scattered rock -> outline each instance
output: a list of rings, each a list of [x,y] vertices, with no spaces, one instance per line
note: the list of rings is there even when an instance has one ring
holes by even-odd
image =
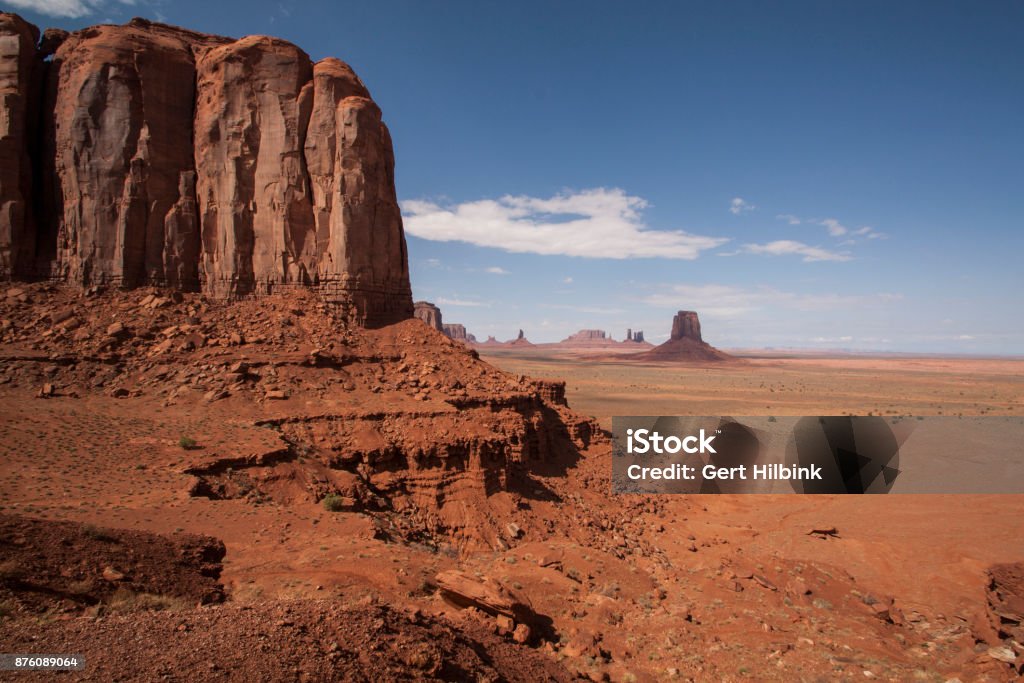
[[[122,572],[116,570],[110,566],[105,566],[101,574],[106,581],[115,582],[126,580],[126,575]]]

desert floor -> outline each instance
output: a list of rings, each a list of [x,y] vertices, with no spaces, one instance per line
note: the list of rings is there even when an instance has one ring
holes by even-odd
[[[533,472],[523,488],[478,497],[467,489],[450,489],[447,505],[473,523],[503,529],[511,518],[521,528],[505,543],[459,552],[438,532],[435,545],[385,540],[376,532],[392,517],[358,512],[332,513],[301,491],[304,458],[275,467],[252,466],[278,447],[278,433],[257,422],[270,414],[316,417],[332,410],[346,419],[385,400],[371,390],[381,362],[374,357],[345,366],[349,393],[320,386],[342,370],[295,365],[282,355],[282,372],[298,373],[288,401],[253,403],[243,393],[210,403],[198,389],[180,389],[170,403],[161,366],[142,365],[117,381],[140,379],[140,391],[118,399],[77,385],[79,393],[36,398],[45,380],[73,372],[10,344],[5,351],[20,364],[0,387],[0,507],[5,514],[163,533],[185,531],[216,536],[228,547],[221,578],[233,604],[245,606],[280,600],[327,599],[342,605],[387,604],[461,620],[472,619],[441,601],[430,583],[439,571],[454,569],[494,578],[528,597],[537,612],[550,618],[557,637],[540,654],[594,680],[766,680],[844,679],[929,680],[997,678],[1007,669],[986,654],[992,636],[986,610],[987,569],[995,563],[1024,561],[1024,495],[762,496],[614,496],[609,491],[610,453],[607,442],[595,444],[564,472]],[[756,359],[716,366],[661,366],[509,351],[483,354],[483,359],[513,373],[567,380],[569,406],[608,425],[612,414],[796,414],[877,413],[1019,415],[1024,409],[1024,362],[956,359]],[[191,461],[235,457],[271,495],[213,499],[192,494]],[[249,345],[209,350],[200,360],[181,361],[184,370],[273,355]],[[435,421],[452,413],[451,405],[390,390],[385,399],[411,416],[432,409]],[[409,325],[367,336],[373,348],[389,348],[407,334],[406,349],[443,349],[449,341],[416,342]],[[39,621],[44,643],[65,638],[62,622]],[[201,450],[182,450],[179,436],[193,436]],[[822,538],[809,531],[835,526],[838,534]]]
[[[716,364],[642,363],[612,359],[597,360],[586,354],[527,350],[481,349],[481,357],[502,369],[539,378],[556,377],[566,381],[568,401],[575,410],[592,416],[609,429],[611,415],[1018,415],[1024,414],[1024,359],[1000,359],[880,357],[834,357],[740,358],[737,362]]]

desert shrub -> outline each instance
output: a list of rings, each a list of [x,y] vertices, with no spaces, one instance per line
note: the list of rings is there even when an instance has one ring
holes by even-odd
[[[191,604],[185,599],[180,597],[154,594],[142,592],[135,592],[122,586],[112,594],[104,606],[104,612],[114,614],[142,611],[180,611],[188,608]]]
[[[345,502],[342,496],[332,493],[324,497],[322,501],[323,506],[327,511],[334,512],[342,511],[345,507]]]
[[[189,437],[185,436],[181,436],[178,443],[180,447],[186,450],[190,450],[195,448],[197,444],[195,440]]]

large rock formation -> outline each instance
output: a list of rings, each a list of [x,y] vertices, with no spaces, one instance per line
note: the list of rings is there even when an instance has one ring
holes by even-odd
[[[444,326],[442,320],[442,314],[440,309],[432,303],[424,301],[419,301],[414,303],[414,316],[436,330],[444,332]]]
[[[123,26],[94,26],[65,36],[49,32],[37,50],[38,31],[12,14],[0,14],[0,72],[5,130],[0,147],[0,273],[10,276],[55,276],[85,285],[110,283],[129,287],[155,283],[229,298],[294,285],[313,286],[346,309],[354,322],[378,326],[412,316],[405,239],[395,191],[391,137],[364,85],[347,65],[332,57],[314,64],[301,49],[285,41],[258,35],[234,40],[136,19]],[[45,56],[52,52],[45,95],[40,95]],[[29,150],[38,149],[36,182],[28,168]],[[38,109],[43,126],[31,130]],[[32,202],[44,209],[33,219]]]
[[[702,340],[700,324],[697,313],[692,311],[680,311],[674,316],[670,339],[664,343],[646,352],[628,356],[628,358],[638,360],[669,361],[719,361],[728,360],[732,357],[708,344]]]

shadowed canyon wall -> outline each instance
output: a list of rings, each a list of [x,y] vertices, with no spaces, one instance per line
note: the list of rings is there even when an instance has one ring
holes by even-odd
[[[314,286],[328,299],[347,306],[355,323],[378,326],[413,315],[404,233],[394,185],[394,158],[390,134],[366,88],[347,64],[330,57],[314,64],[298,46],[262,35],[233,40],[136,19],[123,26],[103,25],[65,34],[47,31],[40,46],[38,30],[13,14],[0,14],[0,162],[0,274],[6,277],[52,277],[80,284],[163,285],[229,298],[291,286]]]

